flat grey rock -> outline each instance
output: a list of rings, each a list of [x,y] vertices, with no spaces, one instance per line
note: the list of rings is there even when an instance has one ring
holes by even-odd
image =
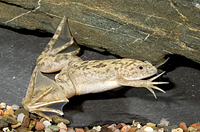
[[[76,126],[74,127],[99,125],[109,123],[117,123],[121,122],[130,123],[134,120],[144,123],[149,122],[159,123],[161,118],[169,118],[170,124],[177,124],[183,121],[190,125],[199,121],[200,117],[199,111],[200,107],[200,93],[199,89],[200,85],[200,66],[199,64],[180,56],[176,55],[177,56],[171,56],[168,62],[161,69],[166,71],[166,74],[161,77],[159,81],[168,81],[171,83],[167,85],[160,85],[159,87],[166,91],[166,94],[156,91],[158,99],[155,99],[151,93],[147,89],[143,88],[122,87],[117,89],[101,93],[78,96],[71,98],[69,103],[64,106],[64,117],[70,120],[71,122],[70,126]],[[42,34],[37,32],[33,33],[26,30],[17,30],[13,31],[5,28],[0,28],[0,91],[1,89],[0,97],[0,101],[8,104],[9,105],[16,104],[22,106],[21,101],[26,92],[30,79],[37,58],[51,38],[52,34]],[[110,59],[115,57],[106,53],[97,52],[93,50],[83,49],[85,47],[82,47],[84,53],[80,56],[85,60],[100,59]],[[53,77],[53,75],[48,75]]]

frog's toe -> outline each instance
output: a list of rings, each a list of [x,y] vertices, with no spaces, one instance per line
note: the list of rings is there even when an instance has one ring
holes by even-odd
[[[157,75],[158,76],[153,77],[148,80],[149,83],[147,84],[150,86],[145,87],[155,96],[153,97],[157,98],[155,92],[152,90],[154,89],[158,90],[164,93],[167,93],[165,91],[160,88],[156,86],[153,85],[162,84],[167,84],[170,82],[151,82],[156,79],[165,73],[166,72],[163,72]]]
[[[146,87],[154,96],[157,100],[157,97],[154,91],[152,90],[154,89],[158,90],[164,93],[167,93],[165,91],[160,88],[156,86],[153,85],[149,87]]]

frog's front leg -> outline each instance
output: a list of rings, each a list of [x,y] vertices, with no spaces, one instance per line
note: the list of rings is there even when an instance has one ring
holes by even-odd
[[[168,84],[168,82],[151,82],[154,80],[159,77],[166,72],[163,72],[158,75],[147,80],[127,80],[122,77],[118,77],[116,80],[119,85],[124,86],[140,87],[145,87],[153,94],[155,98],[157,98],[155,92],[152,90],[154,89],[158,90],[164,93],[165,93],[165,91],[161,89],[156,86],[153,85],[156,84]]]

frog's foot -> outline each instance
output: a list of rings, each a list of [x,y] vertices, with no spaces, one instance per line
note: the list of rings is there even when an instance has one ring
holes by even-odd
[[[164,93],[167,93],[165,91],[156,86],[153,85],[156,84],[167,84],[170,82],[151,82],[156,79],[165,73],[166,72],[163,72],[157,75],[158,76],[153,77],[148,80],[144,80],[148,82],[145,84],[148,84],[143,86],[145,87],[153,94],[155,98],[157,98],[155,92],[152,90],[154,89],[158,90]]]
[[[43,117],[48,118],[46,119],[51,120],[51,118],[43,113],[41,112],[45,112],[56,113],[62,115],[63,115],[63,112],[60,110],[51,108],[52,105],[53,107],[53,104],[57,104],[57,102],[59,106],[62,109],[63,106],[68,100],[64,94],[61,88],[52,80],[42,75],[41,73],[36,66],[33,72],[29,86],[26,94],[22,101],[22,106],[23,104],[24,108],[30,112],[35,113],[40,116]]]

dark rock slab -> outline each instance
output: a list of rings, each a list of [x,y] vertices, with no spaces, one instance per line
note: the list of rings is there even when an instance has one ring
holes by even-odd
[[[20,29],[25,28],[31,30],[38,30],[53,33],[58,25],[63,15],[69,18],[69,24],[72,35],[80,45],[84,45],[102,51],[107,51],[113,54],[125,57],[156,62],[160,61],[165,55],[176,54],[184,56],[196,62],[200,63],[200,8],[198,0],[158,0],[126,1],[122,0],[110,1],[105,0],[103,1],[79,0],[33,0],[29,1],[21,0],[0,0],[0,24],[2,25]]]

